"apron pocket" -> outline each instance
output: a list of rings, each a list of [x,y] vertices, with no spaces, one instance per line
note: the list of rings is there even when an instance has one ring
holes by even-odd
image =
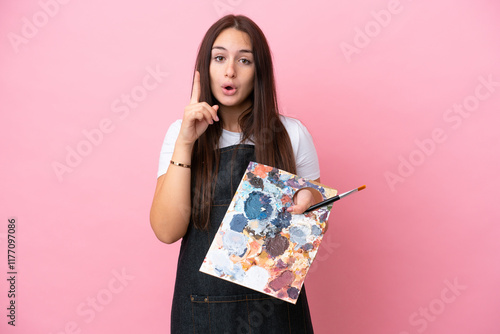
[[[259,333],[274,334],[288,333],[295,332],[289,327],[291,326],[289,316],[288,303],[272,297],[261,294],[248,294],[244,295],[214,296],[191,295],[192,316],[194,329],[194,333],[206,334],[210,333],[215,334],[255,334]]]

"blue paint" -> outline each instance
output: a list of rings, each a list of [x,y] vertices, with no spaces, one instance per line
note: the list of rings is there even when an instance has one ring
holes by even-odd
[[[233,265],[232,261],[230,260],[225,252],[221,250],[215,250],[209,254],[209,259],[212,263],[216,274],[221,277],[228,274],[229,273],[231,273]]]
[[[269,173],[268,171],[268,178],[267,178],[270,183],[278,187],[279,188],[283,188],[286,186],[280,178],[279,170],[277,168],[273,168]]]
[[[291,222],[292,216],[290,212],[285,211],[283,212],[279,212],[276,218],[270,222],[280,230],[289,227]]]
[[[230,226],[231,230],[238,232],[242,232],[247,225],[248,221],[245,216],[244,214],[237,214],[235,215],[234,215],[230,223]]]
[[[248,239],[244,234],[239,233],[229,230],[224,233],[222,240],[224,247],[228,252],[230,254],[242,257],[246,253],[247,249],[247,245]]]
[[[286,180],[286,185],[289,186],[293,187],[294,188],[300,188],[301,186],[297,181],[295,178],[290,178],[287,182]]]
[[[253,228],[252,232],[253,231],[255,235],[260,235],[260,236],[264,235],[268,235],[271,233],[275,234],[274,233],[274,231],[269,231],[269,225],[267,221],[263,220],[259,220],[258,222],[258,226]]]
[[[289,231],[290,235],[290,240],[295,243],[297,244],[297,245],[296,249],[300,248],[303,245],[307,243],[307,238],[310,231],[306,226],[302,225],[297,225],[299,226],[292,226]]]
[[[262,220],[268,218],[272,214],[273,210],[272,206],[270,205],[271,199],[270,197],[263,193],[258,191],[252,191],[249,195],[245,202],[244,207],[245,213],[248,219],[255,219]]]
[[[321,228],[316,225],[313,225],[311,229],[311,233],[315,236],[320,236],[322,232]]]
[[[305,251],[309,251],[313,249],[313,244],[311,243],[306,243],[306,244],[302,246],[302,249]]]
[[[241,263],[237,263],[233,266],[233,270],[227,274],[231,277],[230,278],[236,281],[241,281],[243,280],[245,276],[245,272],[242,267]]]
[[[213,265],[215,274],[221,277],[227,277],[233,280],[237,281],[241,281],[244,279],[245,273],[240,263],[233,264],[233,263],[229,258],[226,252],[222,250],[215,250],[209,254],[209,258]]]

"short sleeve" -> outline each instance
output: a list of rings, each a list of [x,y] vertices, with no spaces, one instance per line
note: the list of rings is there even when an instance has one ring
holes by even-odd
[[[294,153],[296,162],[297,171],[297,175],[312,180],[318,179],[320,176],[320,171],[319,162],[312,136],[304,125],[299,120],[284,116],[282,116],[282,120],[289,135]]]
[[[159,162],[159,166],[158,170],[157,177],[159,177],[167,172],[173,154],[175,143],[179,134],[181,125],[181,120],[178,120],[171,124],[165,136],[162,146],[160,154]]]

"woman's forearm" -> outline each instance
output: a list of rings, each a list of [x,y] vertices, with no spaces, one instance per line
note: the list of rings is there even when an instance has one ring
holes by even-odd
[[[172,243],[178,240],[184,236],[187,230],[191,213],[191,196],[190,192],[191,186],[191,169],[171,164],[166,173],[158,178],[150,213],[150,222],[153,230],[158,239],[166,243]],[[191,165],[191,159],[192,145],[180,143],[176,142],[172,160],[184,164]]]

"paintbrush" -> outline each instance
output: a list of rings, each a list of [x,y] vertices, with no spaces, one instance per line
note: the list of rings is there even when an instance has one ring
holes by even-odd
[[[362,190],[367,187],[364,185],[360,187],[336,196],[327,199],[323,201],[313,205],[303,212],[306,213],[321,207],[339,200],[342,198],[347,196],[355,192],[357,192]]]

